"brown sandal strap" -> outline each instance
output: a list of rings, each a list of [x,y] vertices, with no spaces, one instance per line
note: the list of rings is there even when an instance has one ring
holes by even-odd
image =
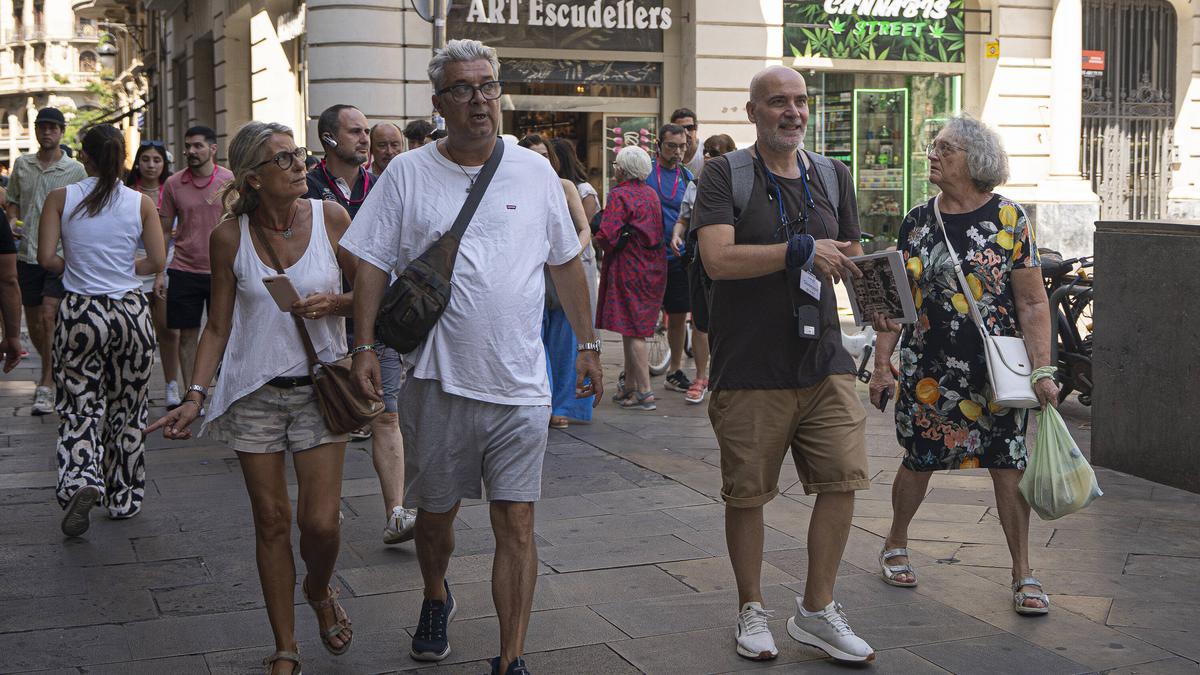
[[[281,660],[293,662],[296,666],[293,670],[298,672],[300,665],[300,655],[296,652],[280,650],[268,657],[264,658],[263,663],[267,673],[270,674],[273,669],[273,666],[276,662]]]

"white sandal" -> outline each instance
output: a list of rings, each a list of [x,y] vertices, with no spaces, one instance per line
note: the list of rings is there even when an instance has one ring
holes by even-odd
[[[1031,576],[1027,576],[1013,582],[1012,588],[1013,592],[1014,609],[1020,615],[1048,615],[1050,604],[1048,596],[1042,589],[1042,585],[1039,580]],[[1044,607],[1030,607],[1023,604],[1028,599],[1040,600]],[[1038,592],[1024,592],[1019,589],[1024,586],[1034,586],[1038,588]]]
[[[890,585],[907,588],[916,587],[917,583],[915,571],[909,562],[899,565],[890,565],[885,561],[898,557],[908,557],[909,553],[905,547],[888,550],[882,550],[879,556],[879,562],[881,569],[883,580]],[[913,578],[911,582],[900,581],[895,577],[907,573]]]

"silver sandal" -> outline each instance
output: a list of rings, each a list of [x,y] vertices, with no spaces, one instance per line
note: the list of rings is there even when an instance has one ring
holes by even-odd
[[[1014,608],[1017,613],[1023,615],[1048,615],[1050,604],[1048,596],[1042,589],[1042,585],[1039,580],[1031,576],[1027,576],[1012,583]],[[1040,600],[1044,607],[1028,607],[1023,604],[1028,599]],[[1024,592],[1019,589],[1024,586],[1034,586],[1038,588],[1038,592]]]
[[[294,662],[293,675],[301,675],[302,671],[300,663],[300,657],[297,652],[285,651],[281,650],[268,657],[263,660],[263,664],[265,668],[266,675],[271,675],[273,671],[273,667],[276,662],[281,660]]]
[[[879,562],[883,579],[889,585],[908,588],[916,587],[917,583],[915,571],[909,562],[899,565],[889,565],[886,561],[893,558],[910,556],[907,548],[900,547],[893,549],[880,551]],[[897,580],[897,575],[908,573],[912,578],[912,582],[905,582]]]

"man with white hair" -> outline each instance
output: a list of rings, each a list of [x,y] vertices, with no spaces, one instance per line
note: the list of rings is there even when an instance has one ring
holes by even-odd
[[[851,525],[855,491],[870,489],[864,434],[866,414],[854,386],[855,364],[842,346],[833,283],[860,273],[847,256],[862,255],[853,181],[844,164],[801,149],[808,119],[808,92],[802,75],[791,69],[776,65],[759,73],[752,79],[746,113],[758,132],[755,146],[706,161],[693,214],[705,268],[713,281],[710,324],[712,355],[709,415],[720,447],[727,544],[738,588],[740,609],[735,637],[737,654],[752,660],[770,660],[778,655],[768,624],[770,612],[764,608],[760,579],[763,550],[763,507],[777,495],[780,469],[790,450],[806,494],[816,494],[807,537],[808,569],[804,590],[786,627],[791,638],[822,650],[839,661],[860,662],[874,660],[872,647],[853,633],[832,591]]]
[[[542,463],[546,447],[551,399],[541,334],[546,264],[574,332],[579,337],[577,396],[603,396],[602,376],[579,243],[558,178],[548,162],[535,153],[512,145],[501,148],[503,156],[462,238],[452,279],[454,291],[447,309],[420,347],[403,356],[410,375],[399,396],[401,427],[406,448],[404,506],[418,509],[415,543],[424,583],[424,600],[410,655],[416,660],[440,661],[450,654],[447,626],[458,608],[445,575],[454,546],[454,522],[461,500],[481,498],[481,480],[485,487],[496,544],[491,588],[500,628],[500,655],[492,660],[492,672],[513,675],[528,673],[522,657],[537,571],[533,505],[540,497]],[[433,107],[446,119],[447,137],[396,157],[369,196],[341,244],[363,260],[356,274],[354,376],[363,395],[378,400],[381,393],[378,361],[371,348],[379,305],[390,274],[404,269],[449,230],[496,147],[502,89],[495,50],[475,40],[452,40],[432,58],[427,72],[434,88]]]

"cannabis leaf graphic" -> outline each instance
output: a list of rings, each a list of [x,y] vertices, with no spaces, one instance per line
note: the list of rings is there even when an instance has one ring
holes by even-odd
[[[846,22],[841,19],[832,19],[829,24],[829,31],[835,34],[839,34],[843,33],[846,27]]]
[[[941,39],[945,37],[945,33],[946,29],[944,25],[934,25],[929,28],[929,33],[931,37],[937,39]]]

